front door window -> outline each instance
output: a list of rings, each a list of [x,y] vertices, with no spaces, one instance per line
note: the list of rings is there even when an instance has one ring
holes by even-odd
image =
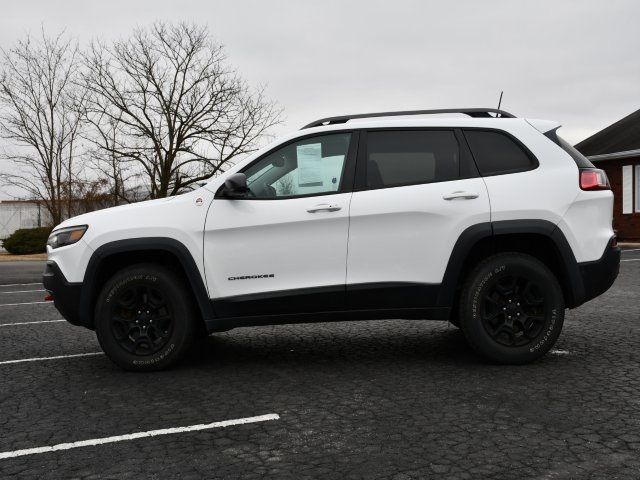
[[[291,143],[262,158],[244,171],[247,178],[247,185],[250,191],[248,198],[273,199],[338,193],[341,184],[351,136],[350,132],[313,137]]]

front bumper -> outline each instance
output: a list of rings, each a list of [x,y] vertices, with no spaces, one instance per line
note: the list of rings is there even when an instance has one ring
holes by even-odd
[[[81,283],[69,283],[58,266],[54,261],[48,260],[43,273],[43,283],[44,287],[53,297],[54,305],[64,318],[72,324],[85,326],[81,320],[80,311],[80,304],[82,285]]]
[[[621,249],[614,245],[615,238],[611,238],[601,258],[595,261],[582,263],[578,263],[581,278],[584,288],[584,302],[588,301],[606,292],[613,284],[618,275],[621,255]]]

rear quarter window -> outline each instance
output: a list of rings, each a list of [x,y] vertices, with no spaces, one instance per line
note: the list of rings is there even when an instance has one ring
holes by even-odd
[[[465,130],[464,133],[475,160],[478,168],[482,176],[504,174],[530,170],[537,166],[537,161],[533,158],[531,154],[509,136],[503,133],[495,131],[475,130]]]
[[[579,168],[595,168],[593,164],[581,153],[570,144],[557,134],[557,130],[553,130],[546,133],[544,135],[555,143],[571,156],[574,161]]]

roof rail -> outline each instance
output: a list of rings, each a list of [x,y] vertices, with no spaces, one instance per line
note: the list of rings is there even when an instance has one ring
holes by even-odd
[[[381,112],[330,117],[314,121],[301,128],[303,129],[326,125],[338,124],[345,123],[350,120],[364,118],[369,118],[395,116],[404,116],[413,115],[434,114],[461,113],[473,117],[502,118],[516,118],[515,115],[500,109],[486,108],[458,108],[456,109],[415,110],[403,111]],[[495,116],[489,114],[494,112]]]

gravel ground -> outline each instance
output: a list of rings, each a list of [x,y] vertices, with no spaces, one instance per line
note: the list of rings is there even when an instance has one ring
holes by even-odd
[[[278,420],[121,441],[106,444],[3,459],[0,454],[0,477],[32,478],[337,478],[434,478],[501,479],[640,478],[640,251],[625,251],[619,279],[607,294],[567,314],[564,330],[553,352],[535,364],[517,367],[489,365],[469,351],[460,332],[446,323],[422,321],[381,321],[246,328],[212,336],[196,348],[184,365],[166,372],[143,374],[124,373],[100,355],[11,363],[6,361],[100,352],[94,333],[57,321],[60,317],[51,304],[42,304],[41,285],[0,286],[0,452],[9,452],[64,443],[269,414],[279,414]],[[0,265],[2,283],[30,283],[35,265]]]

